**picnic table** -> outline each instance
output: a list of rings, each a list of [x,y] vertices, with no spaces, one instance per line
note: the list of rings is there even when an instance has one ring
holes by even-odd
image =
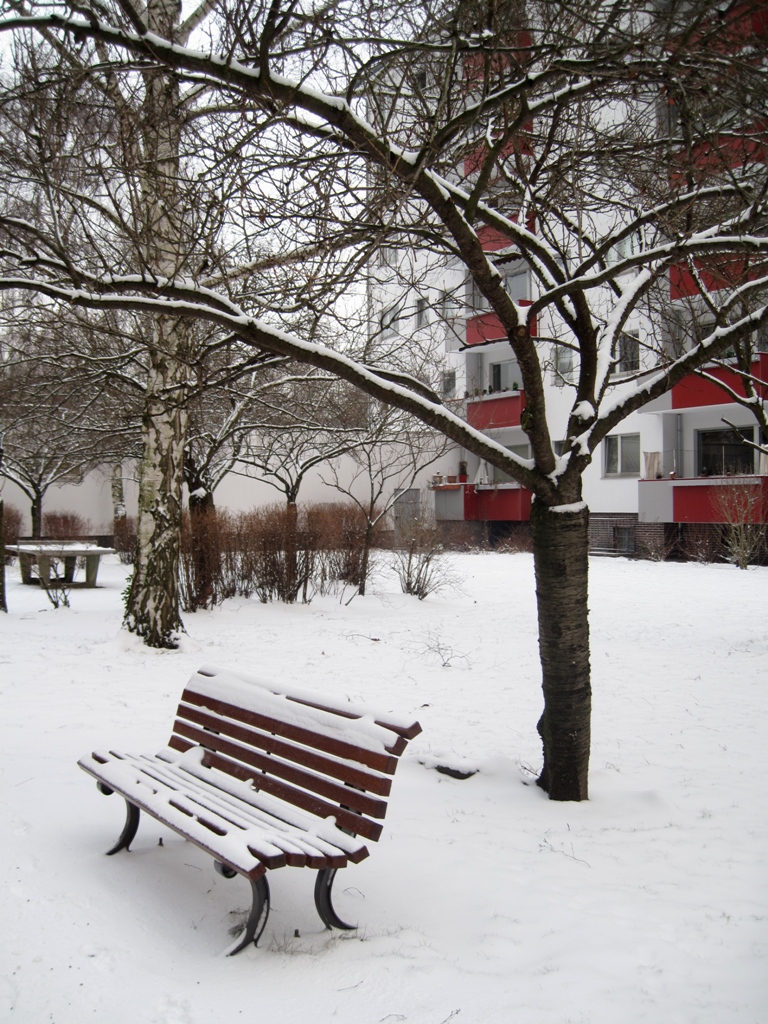
[[[102,555],[114,553],[115,549],[90,542],[74,540],[24,540],[14,545],[5,545],[6,552],[18,556],[23,584],[47,587],[56,586],[57,576],[67,585],[89,588],[96,587],[99,563]],[[85,581],[74,581],[78,558],[83,558],[85,563]],[[64,569],[63,575],[51,574],[56,560],[62,561]],[[33,575],[32,568],[37,564],[37,576]]]

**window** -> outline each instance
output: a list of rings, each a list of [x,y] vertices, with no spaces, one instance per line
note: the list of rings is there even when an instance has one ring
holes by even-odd
[[[502,275],[503,284],[510,298],[514,301],[525,300],[529,298],[528,274],[527,267],[518,263],[511,265],[499,268]]]
[[[680,358],[688,348],[689,334],[682,311],[675,311],[668,319],[664,334],[663,347],[664,355],[670,359]]]
[[[768,352],[768,324],[764,323],[756,330],[754,337],[754,350],[759,353],[763,353]]]
[[[449,322],[459,316],[460,307],[457,299],[454,293],[450,291],[445,290],[440,293],[439,309],[441,317]]]
[[[519,367],[516,361],[512,360],[506,362],[490,364],[489,371],[489,390],[493,392],[514,390],[518,390],[520,386],[520,374]]]
[[[639,350],[639,338],[637,332],[622,332],[618,338],[617,347],[617,357],[614,369],[614,373],[627,373],[638,371],[640,367]]]
[[[530,444],[524,444],[506,446],[510,452],[519,457],[525,459],[530,459]],[[512,477],[495,467],[488,467],[492,469],[492,477],[493,483],[503,483],[514,482]]]
[[[641,248],[640,243],[640,236],[636,233],[632,233],[618,241],[609,251],[607,257],[607,262],[609,266],[613,266],[626,260],[639,253]]]
[[[382,311],[379,324],[382,337],[387,337],[395,333],[396,329],[396,325],[401,318],[401,308],[398,306],[393,306]]]
[[[563,387],[566,382],[570,381],[573,368],[573,358],[574,354],[572,349],[561,345],[554,345],[553,360],[555,383],[557,387]]]
[[[699,431],[697,435],[697,476],[715,476],[749,474],[754,473],[754,450],[743,441],[754,441],[754,432],[752,427],[731,430]]]
[[[489,309],[489,304],[487,299],[479,289],[474,279],[470,279],[470,307],[474,315]]]
[[[497,267],[503,286],[511,300],[515,302],[529,298],[529,291],[528,270],[525,264],[518,260],[508,264],[503,264]],[[475,281],[470,279],[470,305],[474,312],[478,313],[490,309],[487,298],[480,291]]]
[[[455,397],[456,391],[456,371],[453,370],[443,372],[441,383],[441,393],[444,398],[451,398]]]
[[[693,326],[693,337],[695,342],[699,343],[713,333],[716,327],[715,319],[711,315],[699,316]]]
[[[416,299],[415,310],[416,329],[425,327],[427,324],[427,318],[428,300],[424,297],[419,297]]]
[[[635,529],[631,526],[625,526],[617,525],[613,527],[615,551],[624,554],[633,554],[635,551]]]
[[[395,267],[397,264],[397,250],[391,247],[382,246],[380,250],[380,261],[382,266],[391,267]]]
[[[627,434],[625,435],[610,435],[604,439],[604,475],[631,475],[640,476],[640,434]]]

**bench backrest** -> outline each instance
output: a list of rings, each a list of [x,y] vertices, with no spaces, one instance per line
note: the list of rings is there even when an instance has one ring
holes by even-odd
[[[182,752],[198,746],[204,749],[202,765],[217,770],[324,819],[332,815],[340,828],[374,841],[380,836],[391,783],[399,758],[410,739],[422,732],[419,723],[348,704],[317,702],[317,697],[291,687],[284,687],[205,666],[192,677],[183,692],[169,746]]]

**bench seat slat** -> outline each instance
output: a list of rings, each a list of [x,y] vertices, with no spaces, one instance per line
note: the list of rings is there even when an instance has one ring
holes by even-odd
[[[265,839],[284,854],[289,866],[326,866],[339,868],[347,865],[348,851],[357,854],[361,843],[349,843],[349,837],[335,829],[332,841],[316,834],[298,831],[298,827],[276,818],[268,812],[231,796],[192,774],[182,765],[170,765],[146,757],[147,765],[144,769],[151,777],[171,786],[181,784],[186,798],[206,811],[212,811],[227,823],[243,829],[257,828],[266,830]],[[263,843],[259,848],[263,852]]]
[[[258,786],[262,771],[282,779],[303,790],[308,790],[338,803],[342,803],[361,813],[377,818],[384,818],[386,813],[386,802],[307,771],[301,768],[223,737],[177,721],[175,732],[197,745],[220,753],[257,771],[252,773],[254,784]]]
[[[159,795],[150,784],[139,779],[127,777],[123,766],[111,761],[103,764],[83,757],[78,763],[84,770],[132,803],[213,857],[254,881],[261,877],[267,869],[266,865],[244,846],[240,850],[236,844],[227,843],[226,850],[222,849],[221,837],[217,837],[194,819],[181,815],[170,807],[167,800]]]
[[[257,821],[264,821],[278,830],[285,830],[295,840],[303,841],[308,836],[313,843],[319,840],[330,848],[339,849],[354,863],[358,863],[370,854],[360,838],[336,827],[335,819],[321,819],[293,805],[288,804],[266,792],[254,790],[247,779],[245,784],[229,774],[204,764],[206,754],[198,748],[191,748],[188,754],[183,756],[177,769],[186,776],[199,780],[206,789],[214,784],[218,799],[226,800],[230,796],[239,803],[245,803]]]
[[[336,804],[330,803],[312,794],[296,788],[268,775],[258,775],[259,792],[263,791],[321,818],[335,817],[337,825],[365,838],[376,842],[381,835],[382,825]],[[221,754],[206,751],[202,763],[207,766],[214,767],[244,782],[253,782],[254,776],[253,771]]]
[[[197,820],[216,835],[223,836],[231,834],[237,835],[236,828],[245,831],[255,828],[253,823],[232,821],[229,815],[220,818],[217,809],[200,797],[181,792],[178,796],[168,800],[169,805],[179,812]],[[257,838],[249,834],[246,846],[250,853],[270,869],[274,869],[288,865],[293,866],[304,866],[308,861],[305,851],[298,849],[296,845],[269,833],[262,838]]]
[[[255,748],[268,751],[274,755],[283,756],[293,764],[303,766],[321,775],[326,775],[376,795],[389,796],[392,784],[391,776],[367,770],[357,762],[353,764],[347,760],[325,756],[306,746],[286,741],[273,733],[254,728],[209,712],[202,708],[181,704],[177,711],[177,721],[173,727],[177,732],[181,720],[224,735]]]
[[[115,751],[107,755],[99,752],[78,762],[80,766],[116,792],[207,852],[253,880],[261,876],[266,868],[275,869],[286,865],[318,868],[346,866],[347,856],[344,850],[320,837],[304,832],[278,819],[269,822],[267,812],[261,811],[259,817],[232,813],[232,807],[222,807],[219,792],[199,779],[180,771],[169,774],[167,762],[154,762],[152,758],[127,755]],[[354,859],[362,859],[368,853],[362,849]],[[337,833],[343,841],[347,839],[343,833]]]
[[[216,698],[197,693],[187,687],[182,694],[181,702],[207,708],[221,715],[308,746],[340,758],[355,761],[392,776],[397,768],[397,759],[406,747],[406,741],[392,732],[392,741],[387,748],[392,754],[382,753],[330,736],[250,710],[244,709]]]
[[[182,761],[169,761],[168,752],[162,750],[155,758],[144,754],[141,759],[147,763],[145,770],[172,786],[180,784],[186,792],[195,794],[200,800],[217,809],[228,819],[245,827],[256,826],[274,830],[276,836],[280,836],[279,846],[285,850],[285,843],[290,841],[302,847],[309,841],[317,848],[331,855],[340,849],[350,860],[358,861],[367,856],[364,844],[357,838],[339,830],[336,826],[279,801],[212,769],[201,766],[202,751],[191,747],[195,759],[190,757]],[[280,832],[290,837],[289,841]]]

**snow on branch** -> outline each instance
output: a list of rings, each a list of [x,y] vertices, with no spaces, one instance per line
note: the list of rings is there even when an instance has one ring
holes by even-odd
[[[351,383],[372,397],[410,413],[483,457],[491,460],[524,484],[530,482],[533,469],[533,461],[520,458],[440,404],[419,381],[411,381],[411,386],[405,386],[406,375],[382,373],[326,346],[304,340],[245,313],[237,304],[218,293],[186,281],[150,280],[140,275],[128,275],[123,278],[105,278],[98,288],[70,287],[45,281],[22,278],[0,278],[0,290],[13,289],[36,292],[57,300],[90,309],[114,309],[204,320],[231,331],[244,343],[323,369]]]

